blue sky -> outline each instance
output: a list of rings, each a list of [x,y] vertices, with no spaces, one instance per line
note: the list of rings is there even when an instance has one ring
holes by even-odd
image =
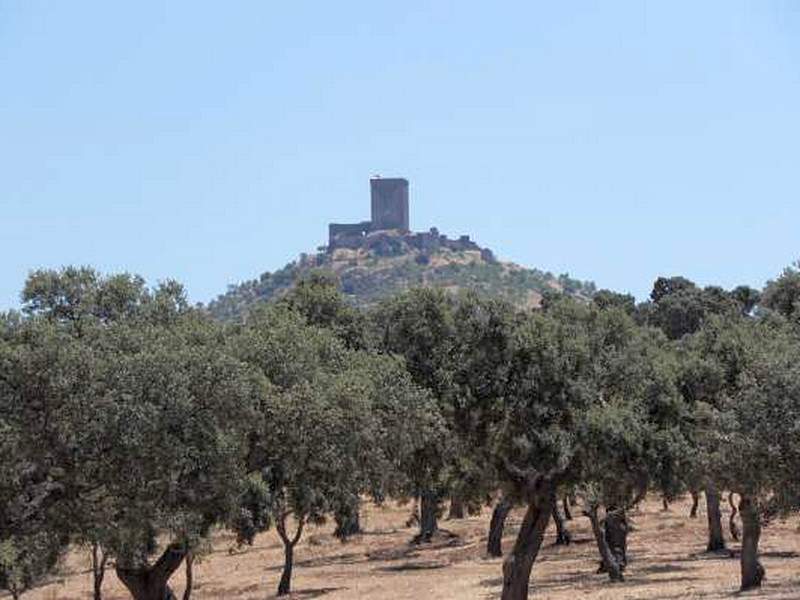
[[[0,309],[13,307],[29,269],[87,263],[105,271],[135,271],[153,282],[173,276],[186,284],[193,300],[208,301],[230,284],[272,270],[325,241],[327,223],[368,217],[368,177],[374,173],[410,178],[412,228],[470,235],[505,259],[581,278],[644,298],[658,275],[682,274],[702,283],[760,285],[799,256],[800,190],[800,2],[784,1],[588,2],[137,2],[133,3],[0,0]]]

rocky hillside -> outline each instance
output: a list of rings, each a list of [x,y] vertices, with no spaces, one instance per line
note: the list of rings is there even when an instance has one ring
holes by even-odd
[[[433,230],[423,234],[404,234],[388,231],[371,234],[355,247],[326,249],[315,255],[301,255],[297,260],[274,272],[266,272],[256,279],[230,286],[227,292],[209,304],[209,310],[218,318],[228,320],[241,316],[255,303],[279,298],[302,275],[317,268],[332,271],[339,275],[344,293],[357,305],[368,306],[408,288],[418,286],[436,286],[451,290],[470,289],[489,295],[502,297],[522,307],[538,307],[544,291],[551,290],[588,298],[596,291],[593,283],[574,280],[567,275],[558,275],[497,260],[492,252],[466,239],[450,240]]]

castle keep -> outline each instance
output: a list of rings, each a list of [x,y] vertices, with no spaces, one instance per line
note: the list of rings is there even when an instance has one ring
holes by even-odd
[[[409,232],[409,182],[403,178],[388,178],[372,177],[370,181],[371,209],[371,220],[353,224],[329,224],[329,248],[334,248],[338,246],[351,246],[369,233],[386,230],[398,230],[404,233]]]
[[[405,232],[409,231],[409,185],[406,179],[400,178],[382,179],[373,177],[370,181],[371,195],[371,222],[373,231],[380,230],[396,229]]]

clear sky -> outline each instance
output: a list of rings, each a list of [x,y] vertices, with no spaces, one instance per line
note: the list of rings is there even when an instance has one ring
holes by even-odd
[[[13,307],[29,269],[87,263],[105,271],[132,270],[152,282],[173,276],[186,284],[193,300],[208,301],[230,284],[276,268],[325,242],[327,222],[369,218],[368,179],[373,173],[410,178],[412,229],[471,235],[506,260],[581,278],[644,298],[658,275],[682,274],[702,283],[761,285],[800,255],[800,1],[473,2],[469,1],[317,2],[71,2],[0,0],[0,309]]]

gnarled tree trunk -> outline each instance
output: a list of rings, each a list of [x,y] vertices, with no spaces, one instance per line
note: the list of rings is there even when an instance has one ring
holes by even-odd
[[[743,526],[741,561],[741,590],[747,590],[760,587],[765,573],[764,568],[758,558],[758,548],[761,531],[760,517],[751,500],[747,496],[742,496],[739,505]]]
[[[276,520],[276,528],[280,538],[284,545],[284,566],[278,588],[277,595],[279,596],[288,595],[291,591],[291,580],[293,568],[293,556],[294,548],[301,537],[305,521],[305,517],[297,517],[297,529],[294,536],[289,537],[286,528],[286,522],[290,513],[284,513],[280,518]]]
[[[460,495],[454,495],[451,499],[448,515],[448,519],[463,519],[465,516],[465,511],[464,504],[463,500]]]
[[[93,586],[93,596],[94,600],[102,600],[102,585],[104,578],[107,561],[107,557],[99,543],[95,542],[92,545],[92,552],[91,556],[92,560]]]
[[[555,491],[554,489],[551,497],[552,513],[553,519],[555,523],[557,532],[555,544],[558,545],[569,545],[571,541],[571,535],[566,526],[565,521],[560,512]]]
[[[626,568],[628,559],[627,554],[627,537],[629,529],[627,517],[624,508],[607,507],[604,522],[604,532],[609,548],[619,564],[622,571]]]
[[[736,504],[734,500],[734,492],[730,492],[728,496],[728,501],[731,508],[731,513],[729,519],[729,529],[732,539],[739,542],[740,536],[739,529],[736,520],[736,515],[738,514],[738,510]]]
[[[413,503],[411,512],[405,524],[406,527],[414,527],[419,525],[421,521],[419,510],[419,498],[415,496]]]
[[[697,517],[699,502],[699,491],[694,489],[693,488],[690,492],[692,500],[692,505],[690,511],[690,518],[695,518]]]
[[[565,520],[570,521],[573,519],[570,508],[570,502],[569,495],[565,495],[562,502],[564,515]]]
[[[195,557],[193,552],[189,552],[186,557],[185,561],[186,577],[186,582],[183,596],[183,600],[190,600],[193,588],[193,569],[194,557]]]
[[[354,505],[346,506],[335,512],[334,518],[336,525],[334,536],[344,543],[349,538],[355,535],[362,533],[360,522],[360,503],[356,502]]]
[[[125,568],[118,563],[116,567],[117,576],[135,600],[174,600],[175,597],[167,582],[171,576],[180,566],[187,552],[186,548],[182,545],[175,544],[168,547],[153,566],[133,569]]]
[[[418,535],[414,540],[418,543],[429,543],[438,529],[438,500],[435,493],[426,490],[421,494],[420,501],[420,530]]]
[[[544,537],[545,532],[552,513],[552,483],[545,481],[538,481],[536,493],[530,496],[527,510],[514,546],[513,550],[505,560],[503,567],[503,587],[501,600],[527,600],[531,571]]]
[[[598,505],[592,503],[586,510],[586,514],[590,521],[592,529],[598,548],[601,558],[601,567],[598,572],[607,572],[611,581],[623,581],[622,566],[617,553],[613,552],[608,540],[608,513],[602,524],[598,516]]]
[[[507,496],[503,495],[494,507],[490,523],[487,545],[487,553],[489,556],[498,557],[502,556],[502,538],[506,519],[512,507],[512,503]]]
[[[705,490],[706,495],[708,526],[708,534],[709,536],[707,548],[707,552],[718,552],[726,549],[726,544],[723,533],[721,521],[720,498],[719,494],[714,484],[709,484]]]

